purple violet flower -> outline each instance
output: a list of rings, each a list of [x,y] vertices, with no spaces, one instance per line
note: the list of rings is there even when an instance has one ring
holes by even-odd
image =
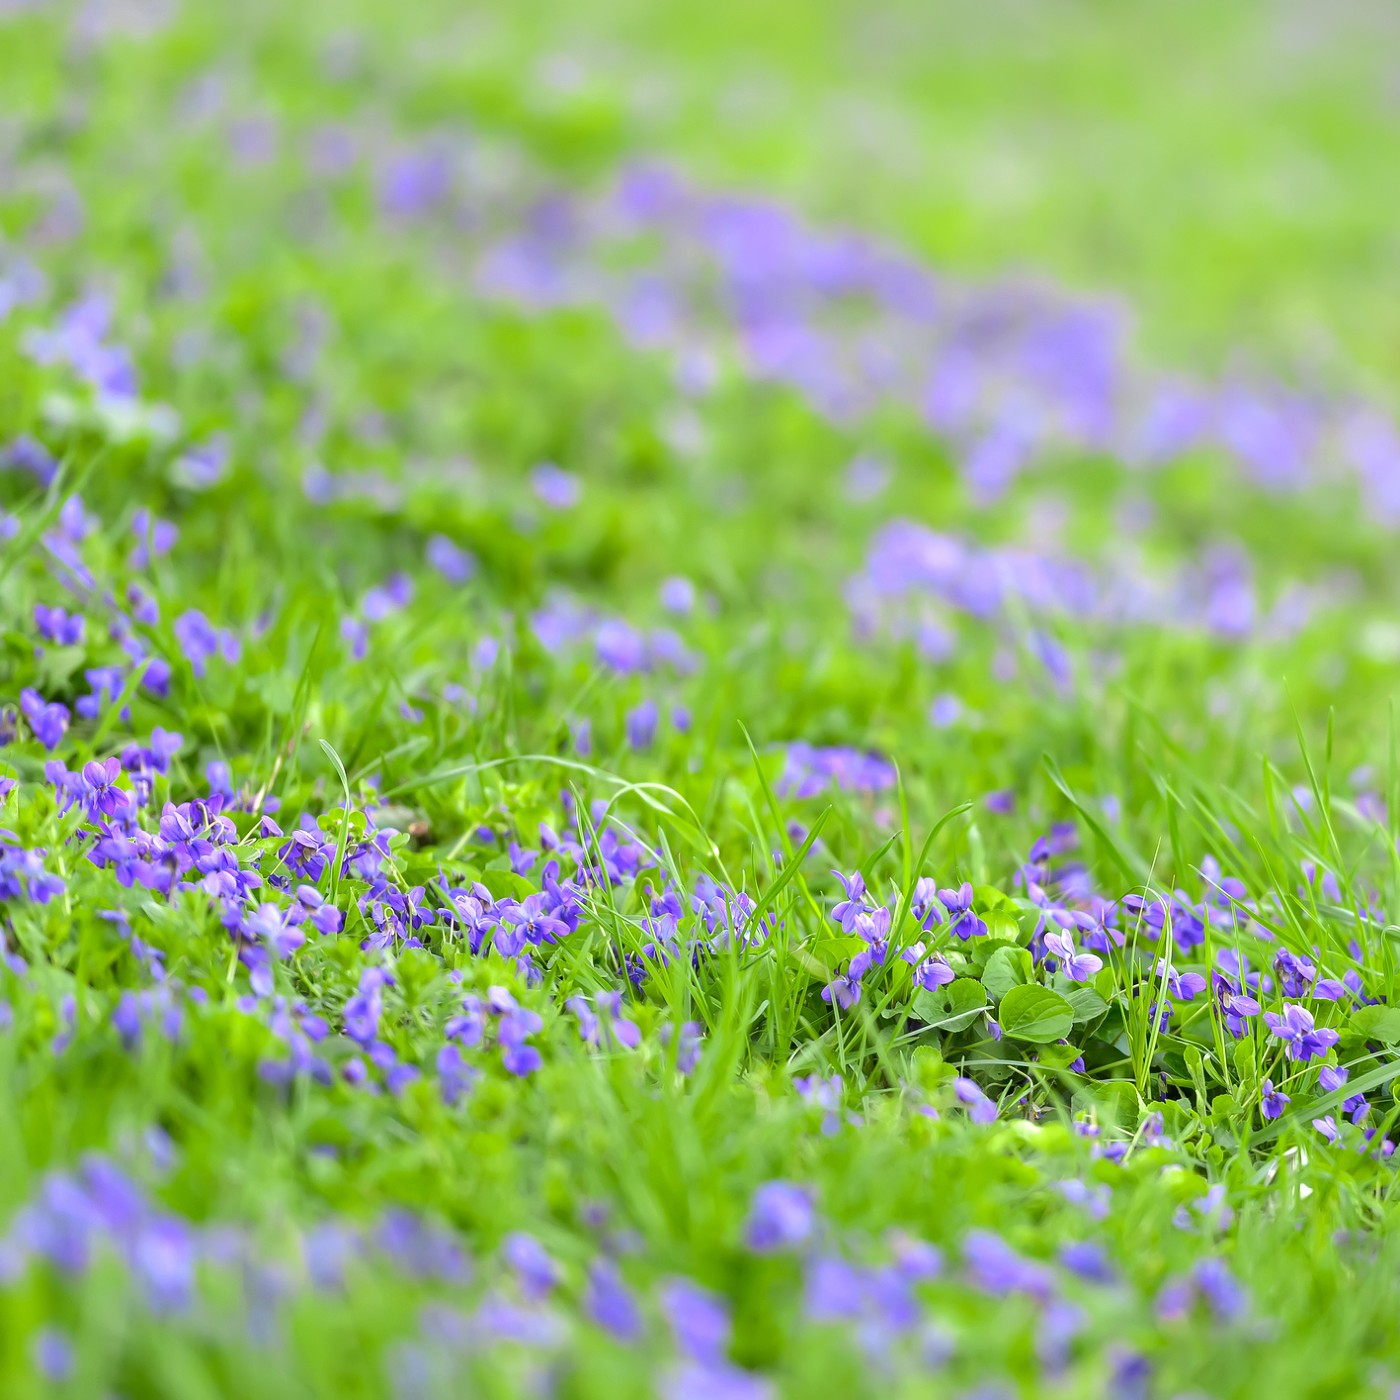
[[[1274,1120],[1280,1117],[1291,1102],[1291,1097],[1275,1089],[1270,1079],[1265,1079],[1263,1083],[1261,1103],[1261,1114],[1265,1120]]]
[[[661,604],[667,611],[680,616],[690,615],[695,605],[695,587],[689,579],[678,576],[666,578],[661,587]]]
[[[953,1080],[954,1092],[959,1101],[967,1106],[969,1118],[975,1123],[986,1124],[996,1121],[998,1114],[997,1104],[972,1080],[964,1077],[958,1077]]]
[[[53,1327],[44,1327],[36,1334],[34,1344],[34,1359],[36,1368],[46,1380],[60,1384],[71,1378],[76,1367],[76,1360],[73,1346],[65,1334]]]
[[[477,565],[475,557],[444,534],[434,534],[427,540],[426,553],[427,562],[449,583],[456,585],[465,584],[475,575]]]
[[[21,691],[20,708],[34,735],[50,752],[57,747],[68,727],[70,713],[66,706],[56,702],[48,703],[32,687]]]
[[[537,498],[550,509],[560,511],[571,509],[579,503],[582,493],[582,485],[577,477],[552,463],[542,463],[532,470],[530,478],[532,488]]]
[[[42,638],[54,645],[72,646],[81,644],[84,638],[85,618],[79,613],[69,614],[60,606],[50,607],[37,602],[34,606],[34,620],[36,629]]]
[[[677,1278],[664,1283],[660,1292],[661,1305],[679,1350],[692,1361],[705,1365],[723,1364],[731,1330],[729,1310],[721,1298],[688,1280]]]
[[[864,969],[856,970],[856,959],[852,959],[850,970],[846,973],[837,974],[821,993],[821,999],[830,1004],[834,1004],[845,1010],[851,1009],[861,999],[861,974]],[[868,956],[864,965],[868,966]]]
[[[760,1186],[752,1199],[745,1235],[749,1248],[758,1253],[768,1253],[790,1249],[805,1243],[813,1232],[815,1225],[815,1208],[811,1192],[806,1188],[787,1181],[773,1180]]]
[[[644,750],[649,748],[655,739],[659,718],[658,707],[653,700],[645,699],[626,714],[626,728],[628,745],[635,750]]]
[[[1282,1014],[1265,1013],[1264,1019],[1273,1035],[1287,1043],[1289,1059],[1304,1061],[1325,1055],[1340,1039],[1339,1033],[1330,1029],[1315,1029],[1313,1015],[1300,1005],[1287,1003]]]
[[[1092,953],[1076,953],[1073,941],[1068,933],[1055,929],[1048,929],[1043,936],[1046,950],[1059,961],[1061,970],[1069,981],[1086,982],[1103,968],[1102,958]]]
[[[530,1302],[540,1302],[550,1294],[560,1280],[560,1270],[544,1246],[532,1235],[520,1231],[509,1235],[502,1241],[501,1252],[503,1259],[515,1275],[523,1296]]]
[[[593,1321],[620,1341],[630,1344],[640,1340],[644,1330],[641,1312],[632,1293],[623,1281],[615,1265],[609,1259],[599,1258],[590,1267],[585,1309]]]
[[[985,936],[988,932],[987,925],[972,911],[973,891],[971,882],[965,882],[958,890],[939,889],[938,897],[952,920],[949,932],[965,941],[976,936]]]

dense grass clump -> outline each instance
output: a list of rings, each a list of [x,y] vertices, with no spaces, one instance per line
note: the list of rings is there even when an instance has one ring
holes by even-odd
[[[0,1394],[96,1396],[659,1395],[691,1400],[821,1395],[1389,1396],[1400,1383],[1394,1145],[1400,1138],[1400,756],[1392,707],[1400,444],[1385,390],[1388,309],[1359,298],[1335,251],[1389,226],[1385,183],[1318,198],[1313,221],[1258,217],[1253,270],[1231,269],[1228,175],[1273,170],[1277,122],[1333,152],[1323,173],[1369,170],[1371,51],[1317,44],[1291,104],[1259,76],[1280,16],[1242,6],[1219,49],[1238,69],[1235,143],[1206,149],[1189,106],[1119,93],[1136,168],[1102,196],[1120,282],[1146,309],[1140,336],[1122,300],[1084,289],[1095,256],[1064,130],[1042,132],[1038,216],[1004,227],[982,182],[913,188],[891,152],[953,168],[949,130],[985,155],[1024,120],[1027,64],[1047,77],[1046,111],[1089,124],[1151,40],[1191,53],[1191,9],[1017,19],[1016,42],[997,49],[995,22],[891,6],[890,32],[947,37],[925,70],[835,0],[752,33],[746,6],[663,23],[598,0],[589,21],[420,7],[0,6]],[[1184,144],[1202,164],[1197,188],[1134,198],[1141,170],[1175,170]],[[1229,354],[1226,309],[1260,304],[1246,358]],[[1300,318],[1357,346],[1303,356]],[[893,164],[862,169],[850,116]],[[1359,6],[1338,33],[1387,32]]]

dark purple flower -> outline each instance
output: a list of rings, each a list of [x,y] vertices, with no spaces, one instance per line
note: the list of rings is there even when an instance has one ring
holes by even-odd
[[[33,688],[26,688],[21,691],[20,707],[35,737],[50,751],[58,745],[67,729],[70,716],[68,708],[58,702],[48,703]]]
[[[622,993],[596,993],[591,1008],[586,998],[579,996],[568,998],[564,1005],[578,1018],[581,1037],[586,1043],[599,1046],[616,1044],[634,1050],[640,1043],[640,1030],[635,1024],[622,1016]]]
[[[861,938],[869,945],[868,951],[869,957],[862,965],[860,971],[870,965],[883,965],[887,953],[891,919],[890,910],[883,905],[857,914],[850,931]],[[851,971],[856,973],[854,958]]]
[[[496,914],[501,923],[494,940],[495,949],[507,958],[516,956],[525,942],[537,946],[543,943],[554,943],[567,936],[571,931],[570,926],[554,912],[557,908],[548,893],[541,891],[527,896],[523,902],[504,901],[497,907]]]
[[[1275,1090],[1271,1080],[1265,1079],[1263,1085],[1261,1103],[1261,1114],[1267,1120],[1273,1120],[1279,1118],[1291,1101],[1290,1097],[1279,1090]]]
[[[245,916],[243,923],[245,933],[250,937],[264,941],[278,960],[286,960],[305,943],[305,934],[300,926],[289,921],[288,912],[269,902],[264,902],[253,912]]]
[[[863,877],[859,871],[849,877],[834,869],[832,873],[841,885],[846,897],[832,908],[831,918],[848,933],[853,930],[856,917],[865,911],[866,886]]]
[[[682,1023],[677,1039],[676,1068],[681,1074],[688,1075],[694,1070],[700,1059],[703,1043],[702,1028],[698,1022],[688,1021]],[[668,1024],[662,1026],[658,1036],[663,1044],[669,1044],[672,1038],[673,1027]]]
[[[950,932],[965,941],[975,936],[987,935],[988,930],[986,924],[972,912],[973,890],[970,882],[965,882],[958,890],[940,889],[938,897],[952,919]]]
[[[975,1081],[964,1077],[954,1078],[953,1085],[956,1098],[968,1107],[968,1115],[974,1123],[987,1124],[997,1120],[998,1110],[996,1103],[985,1094]]]
[[[36,629],[43,639],[55,645],[79,645],[83,641],[85,626],[83,615],[76,613],[70,615],[60,606],[50,607],[38,602],[34,606],[34,618]]]
[[[392,1208],[385,1213],[374,1236],[374,1243],[402,1270],[415,1278],[463,1284],[472,1277],[470,1263],[457,1238],[448,1231],[403,1208]]]
[[[21,434],[0,452],[0,466],[28,472],[36,479],[40,486],[48,489],[57,473],[58,463],[52,454],[42,443],[30,436]],[[0,278],[0,320],[4,319],[5,312],[8,308],[7,295],[9,284]]]
[[[85,789],[84,804],[90,816],[96,818],[99,814],[113,819],[127,811],[128,796],[115,785],[122,772],[120,760],[116,757],[110,757],[104,761],[91,761],[84,765],[81,775]]]
[[[368,1046],[376,1038],[382,1007],[381,987],[392,982],[391,977],[380,968],[370,967],[361,975],[358,992],[347,1000],[342,1011],[342,1019],[346,1035],[362,1046]]]
[[[450,162],[442,151],[428,148],[404,151],[388,160],[379,174],[376,183],[376,199],[379,207],[386,216],[397,219],[410,219],[422,216],[444,201],[451,191],[452,173]]]
[[[1286,949],[1280,949],[1275,956],[1274,969],[1279,975],[1283,992],[1286,996],[1299,997],[1307,995],[1309,990],[1317,975],[1316,967],[1306,959],[1292,953]]]
[[[868,1284],[866,1271],[835,1255],[821,1255],[812,1260],[807,1268],[804,1292],[804,1312],[808,1319],[818,1322],[827,1322],[858,1319],[865,1308]]]
[[[241,647],[235,634],[228,630],[216,629],[203,614],[196,610],[188,610],[174,621],[173,630],[177,641],[196,677],[202,678],[206,673],[208,661],[216,656],[231,664],[236,663],[241,653]]]
[[[839,1129],[841,1122],[840,1111],[844,1095],[844,1084],[839,1074],[834,1074],[825,1079],[816,1074],[806,1076],[793,1076],[793,1086],[800,1098],[824,1109],[822,1132],[829,1137]]]
[[[499,1025],[498,1036],[502,1051],[502,1061],[505,1068],[514,1075],[526,1077],[541,1068],[543,1061],[539,1050],[527,1043],[527,1038],[540,1030],[543,1024],[542,1019],[535,1013],[524,1008],[515,1008],[502,1015]]]
[[[915,966],[912,978],[914,985],[928,991],[935,991],[955,980],[956,974],[943,956],[937,953],[925,956],[926,948],[922,942],[917,942],[904,949],[900,959]]]
[[[1248,1033],[1247,1020],[1258,1015],[1261,1009],[1259,1002],[1253,997],[1239,992],[1230,978],[1216,971],[1212,976],[1217,1004],[1227,1029],[1231,1035],[1238,1039]]]
[[[802,799],[818,796],[834,785],[844,791],[873,793],[886,790],[895,786],[896,776],[893,765],[875,755],[844,747],[819,748],[804,742],[794,742],[787,747],[783,772],[778,780],[777,789],[781,795]]]
[[[118,665],[85,669],[84,676],[92,689],[90,694],[78,698],[74,706],[81,717],[95,721],[115,703],[125,686],[126,674]],[[123,706],[119,716],[125,723],[130,721],[129,707]]]
[[[1171,996],[1180,1001],[1191,1001],[1207,987],[1206,979],[1201,974],[1190,971],[1178,974],[1173,966],[1165,960],[1159,960],[1156,967],[1156,974],[1166,985]]]

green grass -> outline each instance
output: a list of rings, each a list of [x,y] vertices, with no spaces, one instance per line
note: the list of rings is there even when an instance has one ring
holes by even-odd
[[[707,5],[699,14],[591,0],[588,6],[193,8],[155,36],[82,39],[57,12],[0,20],[0,285],[13,252],[42,267],[49,290],[0,319],[0,445],[30,433],[62,463],[50,488],[11,470],[0,481],[16,530],[0,557],[0,644],[8,715],[27,686],[76,713],[52,754],[18,716],[4,752],[3,838],[64,882],[48,901],[6,885],[0,1077],[0,1393],[102,1396],[730,1395],[716,1369],[680,1391],[663,1285],[687,1277],[727,1303],[730,1361],[784,1394],[1389,1395],[1397,1381],[1394,1168],[1375,1149],[1396,1124],[1400,776],[1391,703],[1396,655],[1392,537],[1343,482],[1291,497],[1263,493],[1202,452],[1151,474],[1067,452],[985,507],[968,498],[951,449],[901,410],[843,427],[723,355],[712,393],[685,396],[667,356],[638,351],[595,309],[528,314],[473,291],[470,232],[441,213],[402,226],[379,216],[367,171],[317,183],[297,155],[319,122],[351,121],[374,157],[427,133],[476,161],[472,219],[509,226],[527,190],[598,189],[629,156],[662,155],[706,183],[759,189],[822,219],[889,236],[960,279],[1031,269],[1134,307],[1145,359],[1209,375],[1240,354],[1289,378],[1390,399],[1395,143],[1383,8],[1120,6]],[[928,609],[957,639],[940,661],[893,635],[857,636],[844,597],[881,526],[898,516],[996,548],[1060,549],[1135,579],[1237,544],[1267,605],[1301,583],[1320,599],[1300,629],[1230,641],[1201,629]],[[328,866],[309,879],[346,917],[252,979],[209,888],[165,894],[90,861],[92,819],[61,807],[44,767],[118,755],[160,727],[184,736],[136,826],[232,777],[233,850],[266,879],[286,869],[259,816],[320,818]],[[1153,1024],[1163,989],[1152,919],[1125,910],[1103,970],[1080,985],[1019,954],[1045,931],[1024,870],[1036,838],[1069,822],[1078,844],[1053,856],[1057,898],[1203,902],[1209,856],[1247,889],[1248,920],[1220,899],[1204,943],[1173,960],[1207,975],[1227,946],[1266,970],[1279,948],[1360,978],[1369,999],[1307,1000],[1351,1080],[1331,1092],[1254,1017],[1238,1040],[1208,992]],[[639,847],[618,880],[580,880],[577,928],[533,951],[533,976],[444,918],[375,947],[375,904],[437,883],[517,900],[540,888],[542,864],[513,873],[507,843],[541,851],[541,823],[574,838],[586,869],[620,841]],[[78,1272],[39,1258],[33,1204],[92,1153],[117,1164],[201,1248],[192,1298],[164,1311],[146,1295],[148,1235],[121,1225]],[[111,296],[113,341],[131,349],[149,416],[134,428],[68,369],[35,361],[31,336],[86,288]],[[619,674],[583,639],[550,651],[531,620],[561,598],[643,629],[673,626],[695,664]],[[462,1056],[478,1077],[454,1104],[437,1057],[465,996],[504,987],[541,1018],[538,1071],[507,1072],[496,1015]],[[440,1229],[473,1261],[471,1277],[368,1243],[333,1285],[314,1277],[317,1226],[376,1232],[400,1208]],[[512,1231],[534,1233],[561,1272],[552,1301],[525,1309],[552,1337],[528,1346],[483,1330],[482,1298],[524,1299],[496,1252]],[[849,1008],[820,995],[866,944],[834,923],[835,870],[857,872],[892,915],[891,951]],[[890,761],[897,784],[795,797],[782,775],[793,742],[860,748]],[[745,1243],[754,1195],[769,1181],[800,1183],[817,1206],[810,1238],[770,1253]],[[166,695],[136,684],[79,716],[87,668],[128,664],[114,618],[173,668]],[[973,885],[984,938],[917,930],[917,880]],[[824,1257],[868,1268],[859,1321],[815,1317],[803,1300]],[[874,1282],[909,1236],[943,1252],[907,1323]],[[391,970],[378,1036],[411,1080],[365,1065],[348,1002],[376,966]],[[44,540],[74,490],[97,521],[79,549],[93,585],[70,589]],[[1000,1291],[975,1279],[976,1231],[995,1231],[1052,1281]],[[613,1258],[643,1320],[629,1341],[591,1318],[589,1270]],[[640,1044],[589,1046],[568,998],[620,991]],[[704,926],[689,902],[707,880],[752,897],[763,940]],[[311,1072],[277,1084],[289,1005],[326,1023]],[[193,608],[239,636],[239,657],[193,664],[174,621]],[[416,586],[355,651],[341,625],[399,570]],[[124,1044],[119,1000],[165,988],[183,1012],[178,1037],[161,1034],[159,1003]],[[179,542],[148,567],[130,559],[137,508],[178,523]],[[226,127],[253,114],[277,120],[272,159],[240,166]],[[230,445],[225,478],[191,490],[179,453],[217,433]],[[540,461],[564,465],[583,487],[576,509],[543,508],[529,482]],[[922,991],[897,953],[919,936],[946,956],[958,980]],[[376,492],[320,504],[302,484],[311,467],[375,476]],[[892,482],[878,500],[849,500],[846,467],[863,450],[887,459]],[[677,950],[656,957],[649,901],[669,886],[685,904]],[[423,561],[436,533],[475,555],[475,576],[450,585]],[[81,644],[40,642],[35,603],[83,611]],[[48,1326],[72,1342],[72,1376],[43,1379],[35,1339]],[[1239,1284],[1241,1303],[1180,1285],[1216,1262]],[[694,580],[696,612],[667,617],[659,588],[675,574]],[[996,1122],[975,1123],[953,1084],[966,1076],[999,1104]],[[1104,1281],[1055,1261],[1086,1240],[1105,1251]],[[644,699],[660,706],[655,741],[630,744],[627,715]],[[378,887],[354,864],[373,825],[387,830]],[[67,181],[83,215],[66,233],[44,215]],[[825,1107],[796,1091],[805,1075],[841,1077]],[[1036,656],[1038,631],[1065,649],[1066,683]],[[1260,1113],[1266,1077],[1293,1100],[1278,1119]],[[1340,1106],[1366,1093],[1373,1144]],[[160,619],[130,621],[138,578]],[[929,719],[941,695],[962,703],[952,724]],[[702,1039],[694,1066],[680,1053],[687,1022]]]

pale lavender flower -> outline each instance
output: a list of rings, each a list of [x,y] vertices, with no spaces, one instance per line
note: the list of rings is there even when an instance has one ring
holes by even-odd
[[[434,534],[427,540],[426,553],[427,562],[449,583],[461,585],[469,581],[476,572],[476,558],[468,551],[463,549],[444,534]]]
[[[628,712],[626,718],[626,729],[629,746],[637,750],[644,750],[650,747],[655,738],[659,719],[658,709],[654,701],[646,699]]]
[[[633,1343],[641,1339],[644,1329],[641,1312],[630,1289],[626,1285],[612,1261],[599,1257],[590,1267],[588,1288],[585,1299],[585,1309],[594,1322],[622,1342]]]
[[[813,1232],[816,1218],[812,1193],[806,1188],[784,1180],[773,1180],[760,1186],[753,1197],[746,1227],[746,1242],[754,1252],[766,1253],[793,1248],[806,1242]]]
[[[531,1302],[540,1302],[557,1286],[561,1276],[558,1266],[543,1245],[532,1235],[522,1232],[509,1234],[501,1243],[501,1256],[515,1274],[523,1296]]]
[[[696,595],[694,584],[687,578],[679,576],[671,576],[664,581],[661,588],[661,605],[668,611],[679,616],[689,615],[694,610]]]
[[[53,1327],[44,1327],[36,1335],[34,1345],[34,1358],[36,1368],[45,1379],[55,1383],[63,1383],[72,1376],[76,1366],[75,1353],[70,1340],[64,1333]]]
[[[531,486],[537,498],[550,509],[561,511],[571,509],[581,501],[582,487],[577,477],[552,463],[542,463],[531,472]]]
[[[1045,932],[1044,941],[1047,951],[1059,961],[1061,969],[1068,980],[1075,982],[1086,982],[1103,968],[1103,960],[1093,953],[1076,953],[1073,942],[1068,934],[1057,929],[1050,929]]]
[[[677,1278],[664,1283],[660,1293],[661,1305],[678,1347],[692,1361],[707,1365],[724,1362],[731,1330],[729,1310],[721,1298],[689,1280]]]

